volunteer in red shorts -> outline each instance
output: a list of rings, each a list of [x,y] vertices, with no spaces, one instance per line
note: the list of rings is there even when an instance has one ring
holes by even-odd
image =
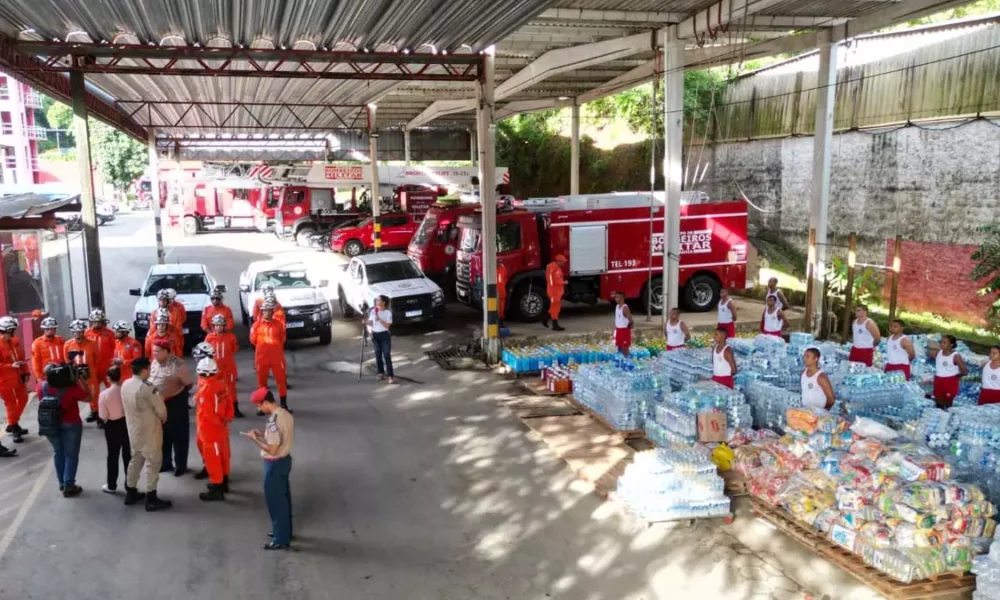
[[[727,344],[727,334],[725,328],[718,328],[714,333],[713,356],[713,375],[712,380],[733,389],[735,387],[734,377],[737,371],[734,355],[732,350]]]
[[[942,335],[940,343],[940,348],[935,355],[935,375],[933,385],[933,396],[935,401],[940,408],[950,408],[959,391],[961,378],[968,374],[968,370],[960,354],[955,351],[957,340],[953,335]]]
[[[860,304],[855,309],[856,318],[852,324],[853,343],[849,355],[849,361],[863,363],[870,367],[873,365],[874,349],[880,342],[880,333],[876,324],[868,316],[868,310],[866,305]]]
[[[989,362],[984,366],[982,371],[981,390],[978,402],[979,405],[1000,403],[1000,346],[991,346],[989,353]]]
[[[625,303],[625,296],[623,292],[617,291],[614,295],[616,303],[615,312],[615,331],[614,335],[615,345],[619,352],[626,357],[630,357],[630,348],[632,340],[632,330],[634,323],[629,307]]]
[[[666,350],[671,351],[683,348],[690,339],[690,333],[685,323],[680,318],[679,308],[672,308],[669,313],[669,318],[667,322],[664,326],[664,332],[666,340]]]
[[[885,372],[898,371],[904,373],[905,378],[908,382],[911,378],[910,365],[915,356],[915,351],[911,341],[903,332],[904,323],[900,320],[896,319],[889,324],[890,336],[887,341]]]
[[[726,329],[728,338],[735,338],[735,324],[737,316],[735,304],[729,296],[727,288],[720,288],[720,299],[717,308],[718,313],[717,322],[717,326]]]
[[[778,305],[777,297],[769,295],[766,300],[766,307],[762,319],[761,331],[764,335],[768,335],[783,339],[782,336],[782,331],[788,324],[782,309]]]

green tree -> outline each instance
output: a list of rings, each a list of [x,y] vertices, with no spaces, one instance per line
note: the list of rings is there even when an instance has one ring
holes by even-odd
[[[109,125],[90,118],[89,123],[92,155],[100,170],[118,193],[123,195],[127,187],[144,172],[148,161],[146,147],[131,137]]]
[[[978,231],[983,235],[983,241],[970,257],[977,262],[970,275],[973,282],[984,282],[978,293],[984,296],[995,296],[985,318],[991,331],[1000,332],[1000,296],[996,296],[1000,289],[1000,222],[994,222],[979,227]]]

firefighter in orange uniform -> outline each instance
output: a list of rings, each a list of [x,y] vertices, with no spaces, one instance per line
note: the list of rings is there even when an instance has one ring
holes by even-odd
[[[550,316],[552,321],[552,330],[557,331],[565,330],[559,324],[558,320],[561,309],[561,305],[564,292],[565,282],[562,268],[566,263],[565,257],[561,255],[557,255],[554,261],[548,264],[546,268],[546,284],[547,294],[550,302],[549,315],[544,318],[543,325],[548,327]]]
[[[278,389],[281,408],[290,411],[287,406],[287,393],[286,368],[284,354],[284,346],[286,339],[285,325],[274,318],[275,306],[275,301],[269,297],[262,303],[261,312],[261,319],[255,320],[251,329],[250,340],[251,344],[255,346],[255,355],[254,364],[257,375],[257,388],[263,388],[267,386],[269,373],[273,372]]]
[[[152,328],[147,335],[145,342],[145,356],[149,357],[153,355],[153,347],[156,342],[161,340],[166,341],[170,344],[170,349],[171,353],[177,356],[182,356],[183,346],[183,338],[179,331],[174,329],[170,324],[170,317],[166,309],[160,308],[151,316]]]
[[[104,384],[105,388],[111,387],[107,377],[107,371],[112,365],[115,353],[116,336],[107,326],[106,314],[100,309],[93,309],[89,315],[90,327],[85,334],[86,338],[94,342],[97,348],[96,375],[99,382]]]
[[[28,398],[26,384],[29,377],[28,363],[25,357],[21,342],[16,335],[18,324],[17,320],[9,316],[0,317],[0,397],[5,405],[7,425],[6,432],[12,434],[15,443],[23,443],[23,436],[29,432],[19,425],[19,420],[28,402]]]
[[[204,308],[201,320],[201,328],[207,335],[212,333],[216,330],[212,324],[213,316],[220,315],[224,317],[227,330],[232,331],[235,325],[232,309],[223,303],[223,292],[221,286],[216,286],[212,291],[210,295],[210,304]]]
[[[499,328],[505,327],[505,311],[507,295],[507,286],[509,277],[507,269],[503,264],[498,262],[497,267],[497,274],[496,279],[498,303]]]
[[[236,383],[238,376],[237,366],[235,357],[239,347],[236,337],[232,332],[226,319],[222,314],[216,314],[212,319],[213,332],[206,336],[205,341],[214,348],[214,357],[219,368],[220,376],[229,384],[229,395],[233,402],[233,409],[234,417],[241,418],[245,415],[239,410],[236,388]]]
[[[183,329],[186,318],[186,313],[183,305],[175,300],[176,296],[176,291],[171,288],[165,288],[157,292],[158,307],[150,317],[154,316],[161,311],[166,311],[171,329],[183,336]],[[152,356],[147,347],[146,356]],[[181,353],[174,353],[179,357],[184,355]],[[183,348],[183,337],[182,338],[182,350]]]
[[[78,319],[70,323],[70,331],[74,337],[65,343],[64,354],[77,367],[86,366],[87,373],[86,377],[87,387],[90,394],[90,403],[91,411],[85,421],[90,422],[98,421],[98,426],[102,427],[103,423],[99,421],[98,412],[98,403],[100,388],[100,381],[97,376],[98,351],[96,343],[86,337],[88,322]],[[75,357],[71,357],[71,353],[80,353]]]
[[[43,335],[35,339],[32,344],[32,370],[36,379],[40,381],[45,381],[44,367],[52,362],[58,364],[66,361],[64,338],[56,334],[58,324],[55,318],[47,317],[42,320],[40,325]]]
[[[268,299],[272,299],[274,306],[274,311],[273,318],[278,321],[284,326],[286,322],[285,310],[277,300],[274,288],[271,284],[265,284],[261,287],[262,297],[256,299],[254,304],[252,316],[254,321],[259,319],[263,303]]]
[[[195,400],[196,406],[197,444],[201,452],[209,480],[208,491],[198,494],[202,501],[223,501],[228,487],[225,465],[228,461],[229,447],[229,439],[228,424],[233,417],[233,403],[228,394],[228,383],[221,377],[218,365],[214,359],[207,357],[200,359],[196,368],[199,378]]]
[[[137,358],[144,356],[143,348],[141,344],[130,335],[130,327],[128,323],[120,320],[114,323],[112,329],[116,337],[114,354],[112,364],[119,367],[121,374],[121,382],[123,383],[132,377],[131,361]]]

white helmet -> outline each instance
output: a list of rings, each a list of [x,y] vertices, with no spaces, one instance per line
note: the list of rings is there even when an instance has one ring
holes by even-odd
[[[224,295],[221,286],[215,286],[209,295],[210,299],[223,299]]]
[[[89,321],[93,323],[96,322],[106,322],[106,316],[104,311],[98,308],[94,308],[91,312],[89,316]]]
[[[265,297],[274,295],[275,291],[274,284],[269,283],[262,284],[260,289],[262,293]]]
[[[276,309],[277,304],[276,299],[272,296],[265,296],[261,306],[261,310],[272,310]]]
[[[17,320],[10,316],[4,316],[0,318],[0,332],[11,333],[17,330],[18,326]]]
[[[46,329],[55,329],[59,326],[57,320],[51,317],[45,317],[41,322],[40,326],[43,330]]]
[[[120,333],[128,333],[131,329],[129,323],[123,320],[119,320],[114,323],[112,327],[113,331]]]
[[[192,356],[197,359],[206,358],[214,358],[215,354],[215,350],[213,346],[206,342],[200,342],[192,349]]]
[[[211,319],[211,325],[215,326],[218,325],[222,325],[224,326],[228,324],[225,316],[221,314],[215,314]]]
[[[172,301],[176,299],[177,295],[177,293],[175,289],[171,288],[167,288],[164,290],[166,293],[168,298]]]
[[[201,358],[197,364],[196,369],[198,375],[205,376],[216,375],[219,370],[216,361],[210,357],[204,357],[206,358]]]
[[[157,310],[154,314],[154,322],[156,325],[165,324],[170,325],[170,319],[169,312],[163,308]]]
[[[158,301],[166,300],[170,300],[171,298],[169,289],[161,289],[156,293],[156,297]]]
[[[81,319],[77,319],[72,321],[69,327],[69,330],[74,333],[78,333],[87,331],[88,326],[88,322]]]

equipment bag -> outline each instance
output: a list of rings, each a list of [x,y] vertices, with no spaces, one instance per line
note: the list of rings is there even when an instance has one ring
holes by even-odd
[[[39,402],[37,411],[38,417],[38,433],[42,436],[54,436],[59,434],[59,429],[62,422],[62,397],[66,389],[59,389],[54,394],[50,393],[48,384],[44,384],[42,389],[43,395]]]

